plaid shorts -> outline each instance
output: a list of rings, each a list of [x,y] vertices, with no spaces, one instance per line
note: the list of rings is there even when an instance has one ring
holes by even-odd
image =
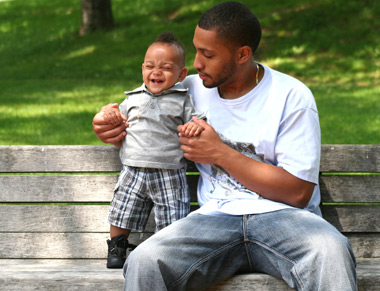
[[[138,231],[144,230],[152,208],[153,208],[157,231],[186,216],[190,210],[190,200],[186,176],[186,168],[176,169],[161,169],[143,168],[124,166],[121,172],[114,191],[114,196],[111,202],[108,218],[108,223],[120,228],[128,229]]]

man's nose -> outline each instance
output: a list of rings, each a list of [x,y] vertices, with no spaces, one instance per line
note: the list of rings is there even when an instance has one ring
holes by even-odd
[[[198,52],[195,56],[194,60],[193,67],[198,70],[201,70],[203,65],[202,64],[199,59]]]

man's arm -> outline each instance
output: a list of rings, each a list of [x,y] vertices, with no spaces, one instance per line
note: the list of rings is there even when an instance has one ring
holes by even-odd
[[[115,104],[110,104],[103,106],[101,110],[94,116],[92,124],[93,124],[93,128],[94,132],[98,139],[105,143],[110,143],[116,146],[120,147],[123,139],[126,135],[125,129],[128,127],[128,123],[124,122],[116,126],[108,124],[105,120],[103,115],[104,111],[108,108],[117,108],[119,104],[113,103]],[[126,117],[122,115],[124,121]]]
[[[312,195],[315,184],[298,178],[286,171],[280,167],[256,161],[242,154],[223,143],[214,129],[203,120],[194,119],[195,122],[201,125],[204,129],[201,135],[192,138],[180,137],[180,141],[182,144],[181,148],[184,152],[184,157],[197,163],[214,164],[218,165],[224,169],[244,186],[265,198],[284,203],[297,207],[302,208],[306,207]]]

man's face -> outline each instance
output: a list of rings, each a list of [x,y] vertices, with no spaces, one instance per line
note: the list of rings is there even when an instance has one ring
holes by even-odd
[[[236,65],[233,54],[230,49],[217,38],[217,32],[214,30],[206,30],[202,29],[197,26],[194,34],[193,43],[196,50],[196,54],[193,66],[197,70],[200,77],[203,81],[203,85],[208,88],[218,87],[226,84],[231,81],[231,78],[234,74],[236,70]]]
[[[171,87],[178,81],[182,81],[186,75],[185,69],[180,67],[180,58],[177,51],[175,47],[166,44],[158,43],[154,43],[147,50],[142,68],[143,80],[145,84],[151,93],[156,94],[161,92]]]

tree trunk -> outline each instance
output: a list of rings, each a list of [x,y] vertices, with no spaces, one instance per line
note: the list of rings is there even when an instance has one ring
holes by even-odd
[[[82,22],[81,27],[79,31],[80,35],[84,35],[89,32],[102,29],[108,30],[114,28],[114,23],[111,5],[111,0],[81,0],[82,6]]]

